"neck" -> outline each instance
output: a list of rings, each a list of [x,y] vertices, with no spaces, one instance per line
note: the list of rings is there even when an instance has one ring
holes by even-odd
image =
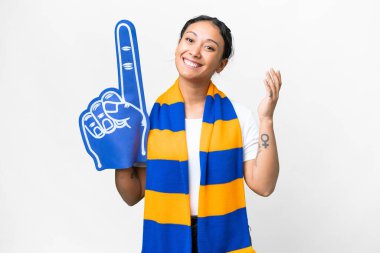
[[[203,105],[206,98],[208,89],[210,82],[210,80],[202,81],[195,81],[184,79],[186,78],[179,77],[179,85],[185,104],[189,106],[200,104],[202,104]]]
[[[211,80],[202,80],[204,81],[196,80],[189,80],[184,78],[180,76],[179,79],[179,86],[185,105],[185,118],[202,118],[204,107],[205,102],[210,81]]]

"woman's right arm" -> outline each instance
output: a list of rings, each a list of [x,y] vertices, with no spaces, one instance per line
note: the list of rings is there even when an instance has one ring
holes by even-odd
[[[126,169],[119,169],[115,170],[115,179],[116,187],[123,200],[130,206],[137,204],[140,200],[144,198],[145,194],[146,174],[146,167],[133,167]]]

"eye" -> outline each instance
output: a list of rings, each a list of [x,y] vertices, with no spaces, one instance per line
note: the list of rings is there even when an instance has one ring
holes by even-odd
[[[188,37],[187,37],[184,39],[190,43],[194,42],[192,41],[194,40]]]
[[[209,46],[205,46],[205,48],[209,51],[215,51],[215,49],[213,47]]]

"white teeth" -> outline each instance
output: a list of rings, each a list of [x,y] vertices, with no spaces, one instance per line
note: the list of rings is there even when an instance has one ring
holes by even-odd
[[[184,58],[184,63],[187,65],[195,68],[200,66],[200,65],[190,61]]]

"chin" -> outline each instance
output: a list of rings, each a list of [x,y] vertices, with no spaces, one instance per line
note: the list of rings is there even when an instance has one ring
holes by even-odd
[[[178,67],[178,64],[176,65],[178,73],[180,77],[189,81],[196,82],[198,82],[207,79],[211,79],[208,76],[195,70],[189,69],[185,66],[179,65]]]
[[[187,72],[188,71],[178,71],[179,76],[184,79],[191,81],[200,81],[206,79],[208,79],[203,76],[203,75],[196,74]]]

